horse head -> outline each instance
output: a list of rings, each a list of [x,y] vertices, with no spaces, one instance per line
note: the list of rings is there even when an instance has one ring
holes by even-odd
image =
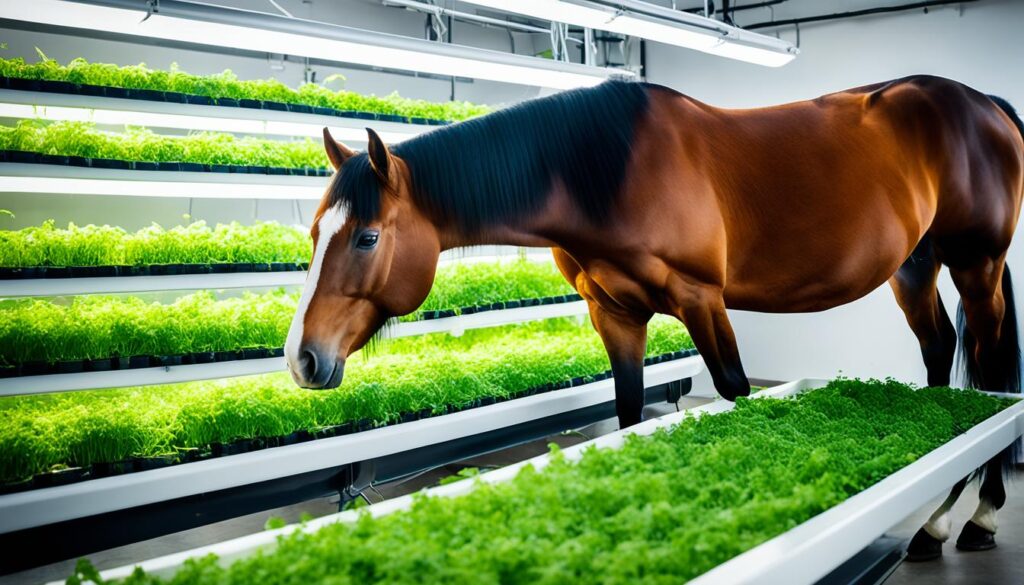
[[[312,223],[311,232],[314,249],[304,290],[286,340],[285,353],[291,376],[300,387],[319,389],[336,388],[341,384],[346,358],[366,344],[390,318],[412,312],[423,302],[431,288],[441,248],[438,230],[413,204],[409,171],[404,161],[389,150],[373,130],[368,129],[368,150],[359,154],[334,140],[325,127],[324,140],[328,158],[336,171]]]

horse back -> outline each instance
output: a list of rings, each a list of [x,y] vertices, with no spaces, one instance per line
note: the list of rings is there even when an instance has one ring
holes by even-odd
[[[928,231],[941,235],[973,228],[1011,235],[1020,209],[1024,144],[1006,114],[983,94],[956,82],[938,77],[915,76],[840,92],[805,101],[765,108],[732,110],[714,108],[677,94],[652,90],[654,105],[647,133],[662,131],[676,136],[653,141],[673,164],[660,164],[649,155],[638,162],[645,174],[670,174],[658,183],[677,186],[672,200],[657,211],[660,223],[670,216],[695,233],[719,235],[713,245],[701,244],[701,255],[717,264],[729,306],[764,311],[819,310],[854,300],[886,282]],[[700,259],[682,258],[678,263],[691,266]],[[637,140],[644,141],[643,124]]]

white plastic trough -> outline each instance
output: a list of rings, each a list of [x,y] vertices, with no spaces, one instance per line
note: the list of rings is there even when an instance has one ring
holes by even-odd
[[[442,443],[592,406],[614,400],[614,380],[609,378],[580,386],[526,397],[431,418],[373,429],[368,431],[118,476],[0,496],[0,534],[202,493],[226,489],[377,458]],[[705,368],[699,355],[644,367],[644,381],[647,388],[696,376]]]
[[[146,171],[81,167],[62,165],[6,162],[0,164],[0,193],[119,196],[206,199],[320,200],[330,179],[326,177],[208,172]]]
[[[915,510],[940,494],[1024,434],[1024,400],[988,419],[869,488],[794,528],[724,563],[689,582],[693,585],[766,585],[794,585],[814,583],[848,560]],[[298,530],[313,531],[331,523],[355,521],[360,511],[347,511],[312,520],[304,525],[293,525],[101,572],[104,579],[125,578],[139,565],[149,573],[166,577],[175,573],[187,559],[201,557],[213,553],[225,564],[262,550],[274,549],[278,537]],[[717,400],[704,406],[650,420],[626,430],[613,433],[563,450],[564,457],[577,460],[587,447],[620,448],[627,434],[650,435],[657,429],[675,424],[688,415],[714,414],[733,409],[733,403]],[[471,491],[477,481],[496,483],[510,480],[527,464],[541,469],[550,462],[547,454],[470,479],[426,490],[433,497],[455,497]],[[757,393],[756,398],[783,398],[824,386],[827,380],[803,379]],[[413,501],[413,494],[371,505],[365,509],[376,517],[409,508]]]

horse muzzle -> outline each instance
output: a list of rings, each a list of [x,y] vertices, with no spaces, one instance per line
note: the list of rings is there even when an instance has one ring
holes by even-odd
[[[304,389],[331,389],[339,387],[343,378],[345,361],[320,350],[315,346],[300,348],[295,364],[289,360],[288,367],[295,383]]]

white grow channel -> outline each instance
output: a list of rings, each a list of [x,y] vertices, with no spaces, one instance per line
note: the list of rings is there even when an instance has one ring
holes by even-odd
[[[732,585],[809,584],[816,582],[866,547],[914,510],[946,491],[954,484],[1024,434],[1024,400],[984,421],[869,488],[794,528],[724,563],[689,582],[693,585],[728,584]],[[293,525],[102,572],[103,579],[125,578],[139,565],[148,573],[165,577],[173,575],[187,559],[216,554],[223,564],[275,547],[278,537],[298,530],[313,531],[334,522],[353,522],[363,511],[380,516],[409,508],[413,501],[413,494],[371,505],[360,511],[347,511],[319,518],[302,525]],[[703,406],[646,421],[625,431],[620,431],[562,450],[567,460],[578,460],[585,449],[592,446],[615,449],[621,447],[627,434],[649,435],[658,429],[676,424],[686,416],[711,415],[731,410],[734,405],[721,399]],[[437,497],[457,497],[474,489],[477,481],[496,483],[512,480],[526,464],[541,469],[550,462],[549,454],[541,456],[472,478],[426,490],[427,494]],[[784,398],[827,385],[827,380],[803,379],[760,392],[756,398]],[[1015,395],[1002,395],[1009,398],[1020,398]]]

